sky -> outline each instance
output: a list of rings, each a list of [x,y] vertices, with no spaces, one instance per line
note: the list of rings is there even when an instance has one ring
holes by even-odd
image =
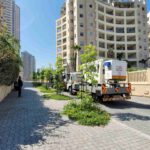
[[[36,57],[36,64],[37,68],[40,68],[48,66],[50,64],[54,66],[55,65],[56,57],[56,21],[60,16],[60,10],[64,2],[64,0],[16,0],[16,2],[19,6],[21,9],[21,51],[27,51]],[[147,10],[150,11],[150,0],[147,0]]]

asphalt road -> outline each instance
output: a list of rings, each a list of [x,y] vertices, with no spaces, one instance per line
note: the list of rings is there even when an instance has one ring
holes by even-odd
[[[112,115],[112,118],[136,130],[149,136],[150,136],[150,98],[141,97],[137,97],[133,96],[131,100],[125,101],[107,102],[101,104],[97,104],[102,108],[107,111]]]

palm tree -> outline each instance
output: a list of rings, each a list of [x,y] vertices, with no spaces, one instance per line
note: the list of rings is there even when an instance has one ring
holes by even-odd
[[[73,53],[73,57],[71,59],[74,72],[75,71],[77,71],[76,64],[77,66],[77,60],[79,56],[78,57],[79,53],[80,49],[81,51],[81,47],[79,45],[75,45],[72,47],[74,51]]]

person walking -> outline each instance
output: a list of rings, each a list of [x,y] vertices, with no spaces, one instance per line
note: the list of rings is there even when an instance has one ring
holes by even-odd
[[[21,78],[21,76],[19,76],[18,81],[18,97],[21,97],[21,93],[23,84],[23,82]]]

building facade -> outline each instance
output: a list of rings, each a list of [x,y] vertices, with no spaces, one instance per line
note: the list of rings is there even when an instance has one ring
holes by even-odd
[[[150,11],[147,16],[148,16],[148,39],[149,43],[148,45],[149,49],[149,53],[150,51]]]
[[[120,53],[122,54],[122,59],[127,60],[130,66],[138,67],[142,67],[142,65],[139,61],[147,58],[148,54],[147,24],[146,1],[144,0],[130,0],[126,1],[108,0],[67,0],[61,11],[61,18],[56,21],[57,35],[57,56],[61,56],[63,59],[63,64],[67,72],[68,71],[76,71],[72,69],[72,57],[74,54],[73,46],[76,45],[83,47],[86,45],[91,44],[95,46],[97,50],[97,58],[108,58],[108,51],[113,50],[115,58],[119,57]],[[84,51],[82,49],[78,54],[77,61],[77,65],[76,70],[77,70],[80,63],[79,55]]]
[[[20,8],[15,4],[15,0],[0,0],[1,10],[1,20],[5,25],[6,23],[9,32],[13,35],[19,40],[20,40]]]
[[[18,39],[20,42],[20,7],[19,6],[15,4],[14,9],[14,20],[13,29],[14,29],[13,33],[17,40]]]
[[[22,73],[21,73],[24,80],[32,80],[32,75],[34,71],[35,73],[36,69],[36,62],[35,57],[31,55],[31,54],[26,51],[24,52],[22,52],[21,55],[23,64],[23,68]]]

